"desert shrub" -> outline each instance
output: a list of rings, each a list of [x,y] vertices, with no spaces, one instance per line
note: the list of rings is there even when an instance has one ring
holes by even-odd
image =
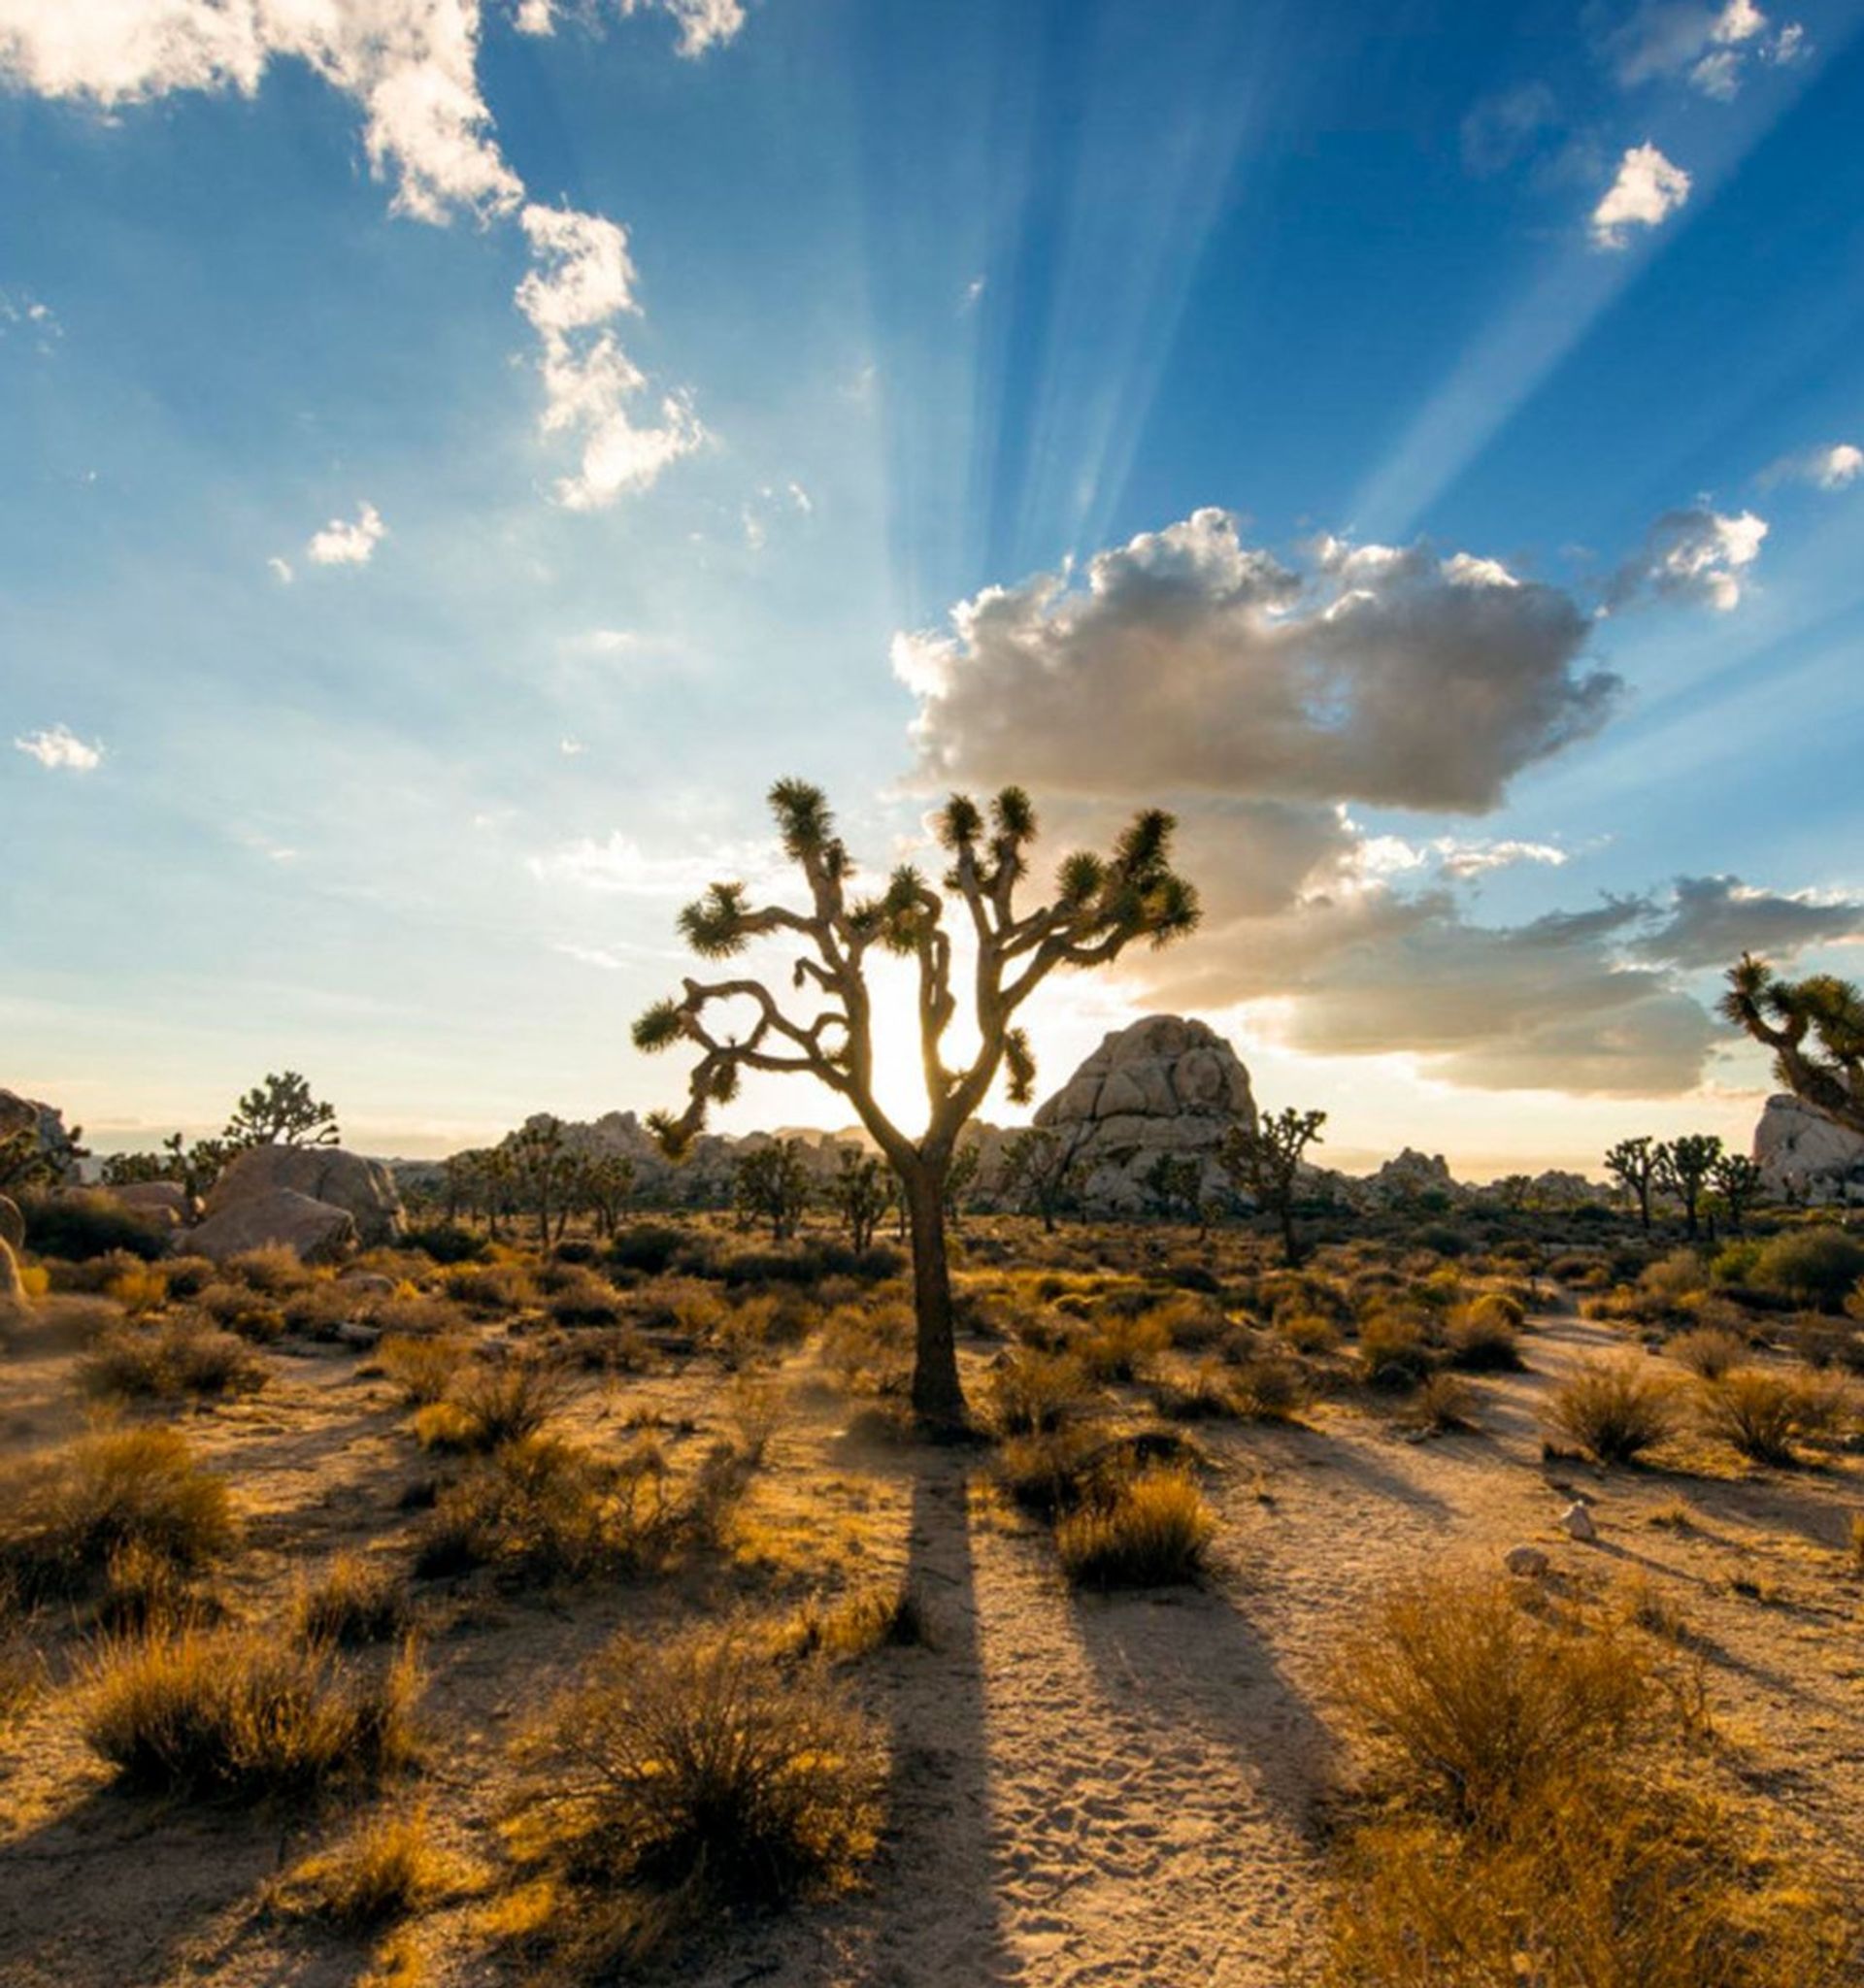
[[[761,1466],[766,1460],[770,1445],[784,1422],[787,1405],[784,1391],[775,1382],[739,1376],[726,1389],[722,1404],[722,1414],[732,1430],[738,1454],[751,1467]]]
[[[383,1372],[395,1386],[408,1406],[419,1408],[437,1403],[445,1398],[463,1363],[471,1356],[470,1347],[460,1339],[450,1336],[427,1338],[388,1335],[378,1343],[376,1359]]]
[[[265,1385],[266,1369],[242,1338],[200,1320],[185,1319],[155,1327],[131,1328],[108,1334],[80,1361],[76,1375],[84,1391],[94,1396],[123,1399],[150,1398],[218,1397],[254,1391]]]
[[[666,1465],[657,1448],[648,1441],[613,1463],[559,1439],[532,1434],[474,1461],[459,1476],[440,1489],[421,1540],[416,1571],[429,1576],[487,1567],[498,1576],[523,1585],[575,1580],[649,1565],[672,1548],[681,1519],[670,1494]]]
[[[487,1239],[461,1224],[439,1222],[409,1229],[403,1240],[406,1247],[419,1251],[441,1266],[449,1266],[484,1260],[491,1247]]]
[[[1504,1580],[1441,1576],[1392,1589],[1381,1600],[1366,1627],[1349,1638],[1335,1664],[1334,1691],[1401,1775],[1460,1822],[1480,1822],[1520,1803],[1561,1776],[1573,1774],[1617,1747],[1649,1707],[1651,1682],[1648,1664],[1606,1624],[1581,1634],[1534,1617]]]
[[[91,1666],[83,1731],[90,1748],[113,1766],[123,1783],[144,1792],[248,1801],[311,1791],[339,1777],[371,1778],[407,1763],[416,1751],[411,1717],[418,1677],[411,1650],[386,1668],[343,1666],[326,1645],[281,1639],[272,1628],[255,1627],[217,1631],[184,1630],[107,1644]]]
[[[292,1249],[283,1243],[253,1248],[229,1257],[221,1267],[224,1275],[255,1291],[277,1298],[301,1290],[316,1279],[316,1274],[307,1268]]]
[[[1204,1571],[1215,1525],[1196,1483],[1188,1472],[1170,1468],[1150,1470],[1116,1480],[1109,1492],[1061,1516],[1056,1527],[1056,1546],[1064,1573],[1074,1585],[1108,1588],[1172,1585],[1196,1581]]]
[[[424,1910],[475,1886],[476,1872],[437,1844],[426,1807],[396,1806],[370,1812],[335,1844],[301,1861],[284,1878],[276,1895],[288,1911],[318,1916],[351,1932],[375,1928]]]
[[[1148,1315],[1153,1328],[1164,1335],[1164,1343],[1182,1351],[1203,1351],[1218,1343],[1229,1331],[1229,1320],[1221,1304],[1215,1301],[1214,1290],[1185,1290],[1148,1308]]]
[[[222,1611],[217,1596],[198,1579],[194,1572],[179,1564],[162,1549],[133,1540],[116,1549],[109,1557],[96,1600],[94,1619],[96,1626],[109,1633],[135,1634],[205,1624],[218,1619]]]
[[[536,1303],[537,1291],[530,1274],[520,1265],[504,1262],[470,1263],[453,1266],[443,1274],[445,1292],[461,1303],[482,1310],[506,1311],[522,1309]]]
[[[10,1605],[0,1596],[0,1738],[38,1698],[45,1682],[45,1665],[23,1627],[13,1618]]]
[[[1407,1311],[1393,1309],[1376,1311],[1361,1323],[1358,1351],[1366,1377],[1376,1385],[1405,1387],[1414,1384],[1432,1369],[1433,1358],[1423,1325]]]
[[[1431,1375],[1420,1384],[1409,1405],[1409,1415],[1417,1428],[1445,1434],[1467,1430],[1474,1426],[1476,1395],[1470,1383],[1452,1372],[1439,1372]]]
[[[123,1317],[116,1307],[105,1299],[75,1294],[55,1294],[42,1298],[23,1313],[17,1311],[10,1320],[0,1313],[0,1342],[12,1346],[52,1350],[88,1347],[120,1327]]]
[[[917,1587],[910,1582],[861,1588],[833,1604],[805,1603],[778,1636],[775,1646],[779,1653],[790,1658],[823,1657],[836,1662],[852,1662],[882,1648],[932,1647],[935,1642],[925,1603]]]
[[[23,1603],[79,1598],[96,1586],[116,1556],[134,1546],[160,1557],[185,1573],[203,1569],[230,1548],[237,1529],[225,1482],[197,1467],[183,1436],[168,1428],[87,1434],[54,1455],[15,1466],[0,1478],[0,1575]]]
[[[621,1317],[622,1299],[614,1285],[585,1267],[561,1263],[552,1269],[545,1309],[553,1321],[562,1326],[612,1325]]]
[[[410,1607],[402,1576],[384,1561],[348,1552],[335,1555],[317,1577],[301,1586],[295,1599],[294,1614],[301,1637],[310,1641],[354,1648],[401,1637],[409,1627]]]
[[[132,1318],[140,1318],[164,1307],[168,1301],[169,1283],[164,1269],[151,1266],[140,1266],[134,1269],[122,1271],[111,1278],[105,1286],[104,1295],[119,1305]]]
[[[1239,1361],[1232,1370],[1231,1384],[1236,1412],[1249,1419],[1268,1422],[1295,1419],[1307,1404],[1308,1388],[1302,1370],[1294,1361],[1268,1352]]]
[[[601,1656],[584,1684],[565,1698],[522,1748],[530,1777],[518,1798],[509,1834],[514,1854],[553,1898],[547,1938],[575,1950],[578,1971],[610,1973],[637,1963],[704,1917],[775,1906],[849,1885],[878,1845],[885,1754],[874,1726],[823,1673],[781,1669],[751,1635],[726,1630],[657,1641],[622,1639]]]
[[[1790,1230],[1768,1240],[1758,1253],[1753,1272],[1753,1280],[1812,1306],[1836,1310],[1864,1272],[1864,1242],[1832,1224]]]
[[[988,1376],[987,1395],[992,1423],[1002,1435],[1015,1437],[1049,1432],[1080,1416],[1090,1404],[1090,1390],[1083,1363],[1072,1355],[1044,1353],[1018,1348],[1000,1357]]]
[[[121,1255],[140,1263],[153,1262],[165,1253],[168,1234],[102,1193],[66,1191],[50,1196],[29,1197],[21,1205],[27,1249],[36,1255],[82,1263]],[[115,1265],[112,1275],[130,1266]]]
[[[1089,1433],[1076,1426],[1045,1436],[1015,1439],[1003,1444],[994,1462],[995,1480],[1017,1507],[1042,1516],[1051,1517],[1079,1506],[1102,1445]]]
[[[161,1267],[171,1299],[183,1301],[192,1299],[219,1278],[219,1268],[211,1258],[196,1255],[164,1258]]]
[[[682,1230],[669,1224],[639,1222],[623,1228],[609,1244],[608,1259],[615,1268],[650,1276],[661,1276],[671,1269],[688,1239]]]
[[[1514,1372],[1523,1365],[1518,1342],[1524,1313],[1517,1303],[1498,1294],[1488,1293],[1455,1309],[1450,1315],[1447,1330],[1449,1364],[1469,1372]]]
[[[1276,1315],[1275,1326],[1277,1333],[1294,1352],[1311,1357],[1323,1356],[1337,1349],[1340,1340],[1339,1330],[1331,1318],[1316,1312],[1297,1309]]]
[[[1747,1342],[1737,1335],[1716,1327],[1698,1327],[1669,1340],[1665,1349],[1686,1369],[1703,1380],[1715,1381],[1748,1356]]]
[[[1585,1250],[1569,1250],[1556,1253],[1547,1264],[1547,1275],[1557,1282],[1581,1288],[1593,1288],[1610,1280],[1610,1271],[1606,1260],[1600,1252]]]
[[[1551,1398],[1547,1412],[1549,1426],[1603,1464],[1627,1464],[1676,1432],[1677,1416],[1674,1391],[1661,1377],[1647,1373],[1634,1358],[1587,1368],[1564,1381]]]
[[[1104,1382],[1128,1382],[1141,1378],[1171,1343],[1170,1329],[1155,1308],[1133,1317],[1111,1316],[1103,1319],[1090,1331],[1077,1336],[1071,1343],[1074,1354],[1090,1378]]]
[[[1152,1405],[1158,1413],[1174,1421],[1231,1418],[1239,1413],[1238,1394],[1230,1370],[1217,1360],[1205,1360],[1189,1371],[1167,1378],[1152,1387]]]
[[[1704,1425],[1708,1432],[1729,1442],[1746,1457],[1764,1464],[1785,1466],[1795,1463],[1798,1443],[1828,1431],[1838,1415],[1838,1401],[1832,1391],[1797,1375],[1745,1369],[1726,1373],[1704,1387],[1701,1403]]]
[[[1716,1284],[1744,1286],[1752,1281],[1762,1254],[1763,1244],[1757,1238],[1744,1238],[1729,1241],[1718,1250],[1711,1266],[1712,1280]]]
[[[1842,1366],[1855,1372],[1864,1372],[1864,1347],[1856,1329],[1849,1321],[1814,1312],[1800,1313],[1791,1323],[1790,1336],[1794,1353],[1815,1371]]]
[[[483,1454],[536,1434],[562,1408],[568,1394],[567,1376],[554,1363],[533,1358],[514,1358],[496,1362],[477,1360],[459,1364],[444,1398],[416,1411],[416,1436],[424,1447]]]
[[[280,1338],[285,1330],[284,1312],[279,1304],[240,1282],[216,1280],[200,1289],[193,1301],[193,1309],[201,1316],[253,1343],[271,1343]]]
[[[839,1307],[825,1320],[821,1342],[822,1360],[849,1391],[892,1396],[904,1393],[909,1383],[915,1340],[913,1313],[908,1306],[895,1302],[877,1305],[851,1304]]]
[[[1695,1249],[1684,1247],[1673,1251],[1644,1268],[1638,1278],[1638,1289],[1655,1304],[1672,1309],[1680,1308],[1683,1301],[1704,1292],[1709,1287],[1709,1269],[1703,1258]]]

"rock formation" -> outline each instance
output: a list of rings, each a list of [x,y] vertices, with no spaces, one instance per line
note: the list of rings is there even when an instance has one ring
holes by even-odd
[[[1395,1157],[1383,1163],[1377,1172],[1356,1185],[1356,1196],[1372,1206],[1402,1207],[1432,1203],[1445,1204],[1465,1198],[1465,1191],[1454,1179],[1443,1155],[1428,1155],[1408,1146]]]
[[[1864,1136],[1846,1128],[1789,1093],[1770,1096],[1753,1135],[1752,1156],[1761,1168],[1764,1193],[1776,1199],[1815,1203],[1864,1201]]]
[[[31,1133],[38,1151],[51,1161],[58,1181],[75,1182],[80,1176],[76,1141],[64,1124],[62,1111],[49,1105],[0,1088],[0,1139],[23,1132]]]
[[[1202,1169],[1202,1193],[1223,1197],[1232,1190],[1215,1156],[1231,1126],[1256,1122],[1248,1073],[1228,1044],[1202,1021],[1162,1015],[1147,1017],[1108,1036],[1063,1087],[1037,1110],[1034,1123],[1058,1135],[1082,1181],[1084,1201],[1094,1211],[1140,1212],[1154,1201],[1146,1176],[1161,1155],[1196,1158]]]
[[[204,1255],[217,1262],[251,1249],[280,1246],[289,1248],[307,1265],[337,1261],[355,1249],[358,1238],[356,1221],[347,1209],[283,1186],[250,1194],[213,1210],[199,1226],[177,1235],[175,1246],[181,1253]]]
[[[403,1232],[405,1215],[392,1177],[384,1165],[339,1148],[269,1144],[250,1147],[235,1155],[217,1176],[204,1203],[210,1220],[250,1201],[285,1191],[345,1212],[351,1218],[355,1234],[365,1246],[395,1242]]]

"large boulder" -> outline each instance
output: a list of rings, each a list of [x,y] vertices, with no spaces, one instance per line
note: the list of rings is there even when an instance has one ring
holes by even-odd
[[[192,1210],[184,1188],[178,1183],[166,1181],[144,1181],[114,1186],[107,1190],[109,1197],[143,1220],[165,1230],[173,1230],[183,1226]]]
[[[1371,1206],[1395,1209],[1445,1206],[1466,1199],[1468,1193],[1454,1179],[1443,1155],[1428,1155],[1408,1146],[1359,1184],[1359,1198]]]
[[[1846,1127],[1790,1094],[1776,1094],[1768,1100],[1753,1135],[1752,1157],[1760,1166],[1764,1192],[1781,1200],[1812,1203],[1864,1201],[1864,1136]]]
[[[219,1262],[251,1249],[279,1246],[289,1248],[307,1265],[337,1261],[354,1251],[358,1241],[357,1225],[350,1210],[287,1188],[278,1188],[242,1197],[210,1212],[200,1225],[179,1237],[177,1247]]]
[[[36,1151],[47,1160],[53,1184],[78,1180],[80,1172],[76,1140],[65,1126],[60,1110],[0,1087],[0,1140],[21,1133],[29,1135]]]
[[[205,1210],[210,1219],[250,1200],[285,1191],[343,1209],[351,1216],[357,1237],[365,1246],[394,1242],[403,1234],[404,1211],[391,1176],[383,1165],[339,1148],[266,1144],[247,1148],[227,1163],[206,1198]]]
[[[1143,1212],[1153,1201],[1147,1177],[1161,1154],[1196,1159],[1202,1170],[1202,1192],[1215,1198],[1230,1191],[1217,1153],[1232,1125],[1255,1123],[1255,1110],[1248,1072],[1229,1044],[1202,1021],[1160,1014],[1110,1034],[1062,1087],[1035,1111],[1035,1124],[1058,1135],[1082,1181],[1084,1201],[1095,1212]]]

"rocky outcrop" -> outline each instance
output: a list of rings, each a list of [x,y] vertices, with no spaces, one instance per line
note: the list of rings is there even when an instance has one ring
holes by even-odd
[[[79,1177],[79,1159],[76,1140],[64,1125],[62,1111],[49,1105],[0,1088],[0,1140],[22,1132],[30,1134],[37,1151],[50,1161],[55,1182],[75,1182]]]
[[[1194,1158],[1202,1169],[1202,1193],[1222,1198],[1232,1191],[1216,1155],[1231,1126],[1256,1122],[1248,1071],[1227,1043],[1200,1020],[1152,1015],[1108,1036],[1064,1086],[1035,1111],[1035,1124],[1059,1136],[1080,1177],[1084,1201],[1096,1212],[1141,1212],[1154,1204],[1148,1176],[1161,1155]]]
[[[187,1194],[179,1183],[164,1181],[144,1181],[116,1186],[107,1190],[112,1199],[144,1220],[170,1230],[183,1227],[192,1211]]]
[[[1761,1168],[1764,1193],[1782,1201],[1824,1202],[1864,1202],[1864,1135],[1851,1131],[1790,1094],[1778,1094],[1768,1099],[1753,1136],[1752,1156]]]
[[[1406,1147],[1396,1157],[1383,1163],[1378,1171],[1357,1185],[1357,1198],[1373,1206],[1399,1208],[1422,1205],[1441,1205],[1465,1198],[1466,1191],[1453,1178],[1445,1158]]]
[[[175,1245],[185,1253],[206,1256],[217,1262],[252,1249],[281,1246],[291,1249],[307,1265],[338,1261],[355,1249],[358,1240],[357,1224],[349,1210],[288,1188],[275,1188],[240,1198],[213,1212],[196,1228],[181,1233]]]
[[[391,1175],[383,1164],[338,1148],[270,1144],[250,1147],[238,1154],[224,1167],[205,1200],[209,1219],[233,1209],[246,1201],[285,1192],[343,1210],[351,1217],[356,1235],[365,1246],[395,1242],[404,1231],[404,1213]]]

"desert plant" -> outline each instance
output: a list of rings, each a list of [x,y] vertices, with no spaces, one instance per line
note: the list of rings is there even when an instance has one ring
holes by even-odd
[[[987,1383],[992,1423],[1002,1435],[1015,1437],[1051,1432],[1082,1413],[1091,1398],[1086,1372],[1079,1359],[1067,1354],[1047,1354],[1024,1347],[1005,1353],[992,1370]]]
[[[79,1384],[91,1395],[123,1399],[147,1398],[217,1397],[255,1391],[266,1383],[266,1368],[243,1338],[201,1321],[188,1319],[150,1328],[132,1328],[108,1334],[78,1363]]]
[[[1745,1341],[1734,1333],[1718,1327],[1699,1327],[1679,1335],[1668,1342],[1665,1350],[1681,1365],[1699,1378],[1708,1381],[1716,1380],[1747,1358],[1748,1349]]]
[[[107,1644],[90,1665],[83,1728],[85,1740],[129,1787],[145,1792],[249,1801],[311,1791],[340,1777],[372,1779],[412,1760],[416,1747],[411,1714],[419,1679],[412,1648],[385,1667],[342,1666],[325,1644],[281,1639],[267,1627],[215,1631],[187,1629]]]
[[[1664,1380],[1646,1372],[1633,1357],[1583,1369],[1561,1384],[1548,1403],[1548,1419],[1551,1427],[1603,1464],[1628,1464],[1674,1434],[1677,1423],[1675,1392]]]
[[[568,1395],[568,1377],[559,1366],[540,1358],[517,1357],[496,1362],[478,1360],[459,1365],[444,1398],[416,1411],[415,1430],[423,1446],[482,1454],[538,1434],[562,1408]]]
[[[1864,1272],[1864,1241],[1832,1224],[1824,1223],[1784,1232],[1763,1242],[1751,1273],[1753,1281],[1818,1308],[1837,1310]]]
[[[913,866],[899,867],[880,896],[849,902],[853,865],[819,789],[786,779],[768,796],[788,856],[803,871],[811,909],[752,908],[741,883],[719,883],[681,915],[682,932],[701,958],[730,958],[759,937],[782,933],[808,944],[792,977],[827,1001],[812,1019],[787,1015],[762,980],[686,981],[682,995],[650,1008],[635,1024],[634,1043],[648,1052],[690,1042],[699,1051],[684,1113],[649,1120],[669,1151],[678,1156],[703,1128],[711,1105],[732,1098],[744,1070],[809,1074],[848,1101],[898,1178],[912,1230],[915,1324],[913,1408],[923,1422],[950,1429],[968,1419],[956,1360],[946,1231],[948,1185],[964,1132],[1002,1069],[1008,1071],[1012,1103],[1026,1103],[1033,1093],[1036,1064],[1017,1011],[1055,968],[1106,964],[1138,939],[1160,945],[1193,929],[1200,914],[1195,891],[1170,868],[1174,818],[1156,810],[1136,816],[1108,861],[1083,850],[1064,859],[1051,905],[1018,913],[1013,901],[1038,832],[1034,809],[1020,788],[1005,788],[992,804],[989,825],[972,799],[953,794],[938,817],[938,837],[951,860],[945,889],[963,901],[975,940],[977,1054],[960,1070],[948,1067],[941,1050],[957,1008],[945,897]],[[929,1119],[916,1141],[899,1130],[876,1099],[868,954],[876,944],[915,961]],[[707,1010],[748,1002],[755,1016],[748,1034],[721,1036],[708,1023]]]
[[[557,1916],[555,1939],[608,1948],[584,1960],[636,1961],[704,1914],[769,1907],[848,1885],[877,1847],[885,1755],[875,1728],[821,1672],[781,1670],[749,1630],[740,1627],[653,1641],[622,1638],[599,1658],[586,1681],[560,1702],[521,1749],[530,1777],[517,1799],[509,1837],[519,1865],[554,1879],[566,1906]]]
[[[870,1247],[878,1225],[894,1202],[891,1180],[880,1159],[845,1146],[840,1152],[837,1171],[827,1183],[827,1198],[847,1229],[851,1246],[858,1252]]]
[[[760,1219],[768,1222],[773,1242],[786,1242],[808,1209],[815,1184],[805,1142],[795,1138],[775,1140],[740,1155],[733,1172],[733,1203],[744,1225]]]
[[[1686,1237],[1693,1241],[1698,1236],[1703,1198],[1714,1170],[1723,1157],[1722,1141],[1715,1135],[1681,1135],[1657,1146],[1654,1161],[1656,1185],[1676,1198],[1683,1210]]]
[[[183,1436],[168,1428],[91,1433],[49,1457],[13,1467],[0,1483],[0,1574],[22,1602],[79,1598],[96,1586],[116,1555],[132,1546],[159,1556],[185,1573],[205,1568],[231,1547],[237,1528],[225,1481],[198,1467]]]
[[[1074,1585],[1108,1588],[1161,1586],[1195,1582],[1204,1572],[1215,1526],[1195,1480],[1185,1470],[1152,1469],[1115,1480],[1108,1494],[1061,1516],[1056,1527],[1056,1546],[1064,1573]]]
[[[293,1612],[301,1635],[309,1641],[351,1648],[390,1640],[402,1636],[409,1627],[410,1606],[402,1576],[387,1563],[346,1551],[333,1557],[315,1579],[304,1582],[297,1594]]]
[[[1422,1324],[1404,1310],[1378,1310],[1364,1320],[1360,1328],[1358,1351],[1366,1378],[1376,1385],[1386,1387],[1410,1387],[1433,1368],[1433,1356]]]
[[[1781,979],[1765,960],[1747,953],[1728,974],[1729,990],[1721,1002],[1722,1015],[1775,1052],[1777,1076],[1795,1096],[1849,1129],[1864,1132],[1864,1001],[1855,985],[1830,976],[1814,976],[1795,983]]]
[[[1486,1293],[1451,1311],[1447,1330],[1449,1362],[1455,1367],[1472,1372],[1503,1372],[1519,1370],[1523,1365],[1519,1345],[1519,1332],[1522,1319],[1521,1307],[1495,1293]]]
[[[287,1070],[281,1074],[268,1074],[260,1083],[240,1097],[228,1121],[224,1138],[234,1147],[279,1143],[293,1145],[333,1146],[341,1142],[333,1107],[314,1099],[308,1080],[301,1074]]]
[[[1801,1375],[1745,1369],[1726,1373],[1704,1387],[1701,1404],[1705,1428],[1755,1462],[1788,1467],[1797,1461],[1797,1444],[1831,1428],[1838,1405],[1832,1391]]]
[[[1648,1232],[1651,1224],[1650,1201],[1657,1175],[1656,1153],[1653,1140],[1648,1136],[1620,1141],[1604,1155],[1604,1167],[1621,1188],[1635,1200],[1642,1228]]]
[[[1293,1218],[1296,1186],[1304,1153],[1310,1144],[1320,1143],[1327,1114],[1319,1110],[1300,1112],[1290,1107],[1273,1116],[1262,1116],[1253,1124],[1238,1123],[1227,1133],[1220,1150],[1220,1161],[1235,1186],[1278,1218],[1282,1232],[1284,1261],[1291,1269],[1299,1264],[1302,1253]]]
[[[1409,1403],[1409,1415],[1418,1429],[1444,1434],[1469,1430],[1474,1426],[1476,1394],[1470,1383],[1454,1373],[1439,1372],[1431,1375],[1422,1382]]]
[[[388,1335],[378,1343],[377,1362],[409,1406],[419,1408],[443,1401],[464,1363],[471,1356],[469,1346],[460,1339],[445,1334],[430,1338]]]
[[[371,1811],[334,1844],[304,1859],[291,1870],[278,1887],[277,1898],[290,1911],[318,1916],[351,1932],[375,1928],[420,1911],[477,1886],[477,1873],[462,1860],[438,1845],[426,1806],[397,1805]]]

